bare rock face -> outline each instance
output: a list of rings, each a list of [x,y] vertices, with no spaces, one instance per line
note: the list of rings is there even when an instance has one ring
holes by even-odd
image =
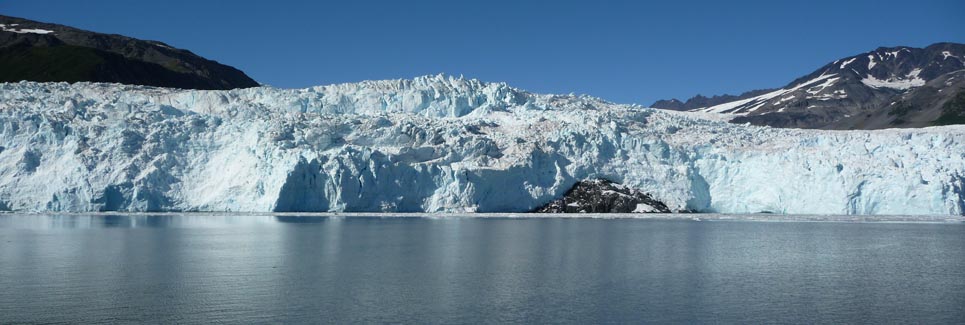
[[[650,195],[639,190],[614,183],[607,180],[596,179],[577,182],[562,198],[553,201],[535,210],[539,213],[668,213],[672,212],[665,204],[655,199]]]

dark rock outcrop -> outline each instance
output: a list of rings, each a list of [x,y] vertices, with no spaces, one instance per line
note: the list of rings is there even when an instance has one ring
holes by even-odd
[[[673,212],[664,204],[651,196],[638,190],[605,180],[596,179],[580,181],[576,184],[559,199],[553,201],[532,211],[538,213],[669,213]]]

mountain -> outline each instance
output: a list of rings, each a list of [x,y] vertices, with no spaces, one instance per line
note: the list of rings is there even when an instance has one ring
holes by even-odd
[[[960,123],[965,119],[965,109],[955,99],[965,95],[965,44],[939,43],[923,48],[901,47],[882,48],[831,62],[810,74],[797,79],[782,88],[753,96],[742,96],[723,103],[715,102],[685,106],[685,110],[733,114],[732,122],[779,127],[833,129],[877,129],[899,127],[916,127]],[[654,104],[665,107],[666,103],[662,101]]]
[[[774,91],[775,89],[762,89],[749,91],[736,96],[727,94],[721,95],[715,95],[712,97],[706,97],[699,94],[689,99],[685,102],[679,100],[675,98],[668,100],[658,100],[649,107],[664,109],[682,111],[686,111],[713,106],[725,103],[753,97]]]
[[[158,41],[145,41],[123,36],[96,33],[59,25],[38,22],[14,17],[0,16],[0,82],[29,81],[58,81],[75,82],[82,81],[105,82],[191,89],[227,89],[253,87],[260,85],[239,70],[196,55],[186,50],[177,49]]]
[[[371,81],[296,89],[260,87],[222,91],[189,90],[97,83],[0,83],[0,208],[19,211],[252,211],[529,212],[563,197],[578,183],[600,179],[616,183],[624,194],[640,193],[641,200],[671,211],[739,213],[860,214],[964,214],[965,203],[965,126],[838,132],[739,125],[720,121],[717,115],[669,111],[615,104],[591,97],[534,94],[503,84],[434,75],[407,80]],[[610,186],[595,186],[588,195],[605,199]]]

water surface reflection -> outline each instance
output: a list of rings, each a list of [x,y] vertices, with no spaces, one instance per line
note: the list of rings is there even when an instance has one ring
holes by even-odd
[[[961,322],[965,316],[965,226],[960,224],[788,223],[570,219],[462,219],[196,215],[24,216],[0,215],[0,322],[188,322],[211,321],[238,322],[406,322],[429,323],[522,322],[637,322],[642,320],[676,322]]]

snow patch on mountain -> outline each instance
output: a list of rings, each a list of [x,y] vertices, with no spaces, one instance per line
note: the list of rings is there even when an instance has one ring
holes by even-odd
[[[409,80],[372,81],[298,89],[253,88],[224,91],[185,90],[91,83],[0,83],[0,207],[22,211],[300,211],[482,212],[529,211],[558,198],[580,180],[607,179],[650,195],[674,211],[741,213],[764,212],[818,214],[963,214],[965,202],[965,126],[847,132],[772,128],[729,124],[719,114],[670,112],[607,102],[593,97],[532,94],[503,84],[432,75]],[[812,85],[833,77],[826,75],[805,84]],[[787,91],[782,90],[764,96],[772,99]]]
[[[827,88],[832,86],[841,78],[837,77],[835,78],[831,78],[825,79],[823,83],[821,84],[810,87],[805,91],[811,95],[818,95]]]
[[[840,69],[843,69],[848,65],[858,59],[856,58],[852,58],[847,60],[846,60],[840,65]]]
[[[888,88],[900,90],[904,90],[925,85],[926,81],[918,76],[922,69],[915,69],[904,78],[891,78],[884,80],[878,79],[869,74],[864,78],[861,81],[864,85],[875,88]]]
[[[818,90],[811,90],[815,88],[809,88],[808,93],[815,94],[828,87],[833,85],[839,78],[832,78],[837,74],[825,74],[816,78],[799,84],[793,87],[780,89],[757,96],[741,100],[730,102],[709,107],[696,109],[696,111],[711,113],[725,113],[737,115],[745,115],[753,112],[761,107],[769,101],[775,98],[789,94],[806,87],[810,87],[815,84],[823,81],[822,84],[813,86],[819,88]],[[783,102],[779,100],[777,103]],[[750,105],[755,105],[747,108]]]
[[[35,29],[20,29],[14,28],[20,24],[0,24],[0,30],[5,32],[9,32],[23,34],[48,34],[53,33],[53,30]]]

